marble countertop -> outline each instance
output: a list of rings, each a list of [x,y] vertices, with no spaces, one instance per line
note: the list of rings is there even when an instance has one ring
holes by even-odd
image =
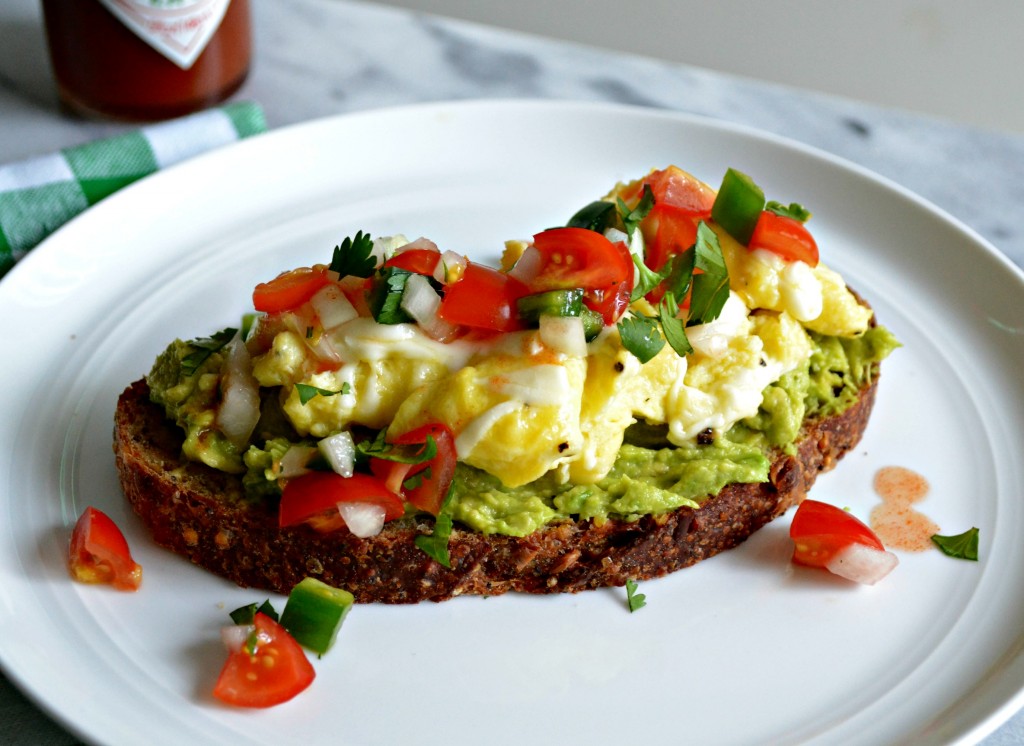
[[[692,113],[751,126],[807,143],[862,165],[916,192],[971,227],[1021,267],[1024,260],[1024,137],[970,128],[905,112],[724,75],[716,72],[570,44],[348,0],[254,0],[256,54],[251,74],[237,98],[260,102],[272,128],[327,115],[418,102],[481,98],[534,98],[609,101]],[[124,125],[74,120],[59,114],[49,71],[37,0],[7,0],[0,12],[0,164],[122,131]],[[72,744],[77,740],[39,711],[4,678],[0,677],[0,742],[11,744]],[[984,741],[987,746],[1024,743],[1024,714],[1019,714]]]

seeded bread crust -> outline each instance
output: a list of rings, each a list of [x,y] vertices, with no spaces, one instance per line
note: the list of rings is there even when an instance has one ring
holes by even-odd
[[[462,594],[497,595],[512,591],[532,593],[574,592],[653,578],[687,567],[737,545],[761,527],[804,499],[819,473],[829,470],[861,439],[874,404],[877,381],[863,389],[857,403],[839,415],[805,423],[794,455],[777,454],[771,466],[768,483],[730,485],[695,510],[685,507],[657,517],[647,516],[636,522],[611,520],[599,525],[590,520],[552,524],[524,538],[480,534],[455,525],[450,540],[451,569],[443,567],[414,545],[415,536],[433,531],[432,519],[401,519],[388,523],[379,535],[363,540],[343,530],[323,535],[304,525],[280,529],[275,507],[246,502],[239,478],[182,458],[182,432],[166,420],[161,407],[151,402],[145,380],[134,382],[119,398],[115,417],[114,450],[123,492],[158,544],[208,570],[241,585],[287,594],[303,577],[312,576],[353,593],[358,602],[413,603],[425,600],[442,601]]]

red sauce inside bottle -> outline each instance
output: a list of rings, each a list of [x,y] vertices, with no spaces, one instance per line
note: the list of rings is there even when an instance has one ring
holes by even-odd
[[[184,115],[220,103],[240,87],[248,72],[251,53],[251,26],[248,0],[232,0],[218,28],[202,52],[189,69],[183,69],[147,44],[96,0],[42,0],[52,64],[62,102],[74,112],[89,116],[105,116],[119,119],[149,121]]]

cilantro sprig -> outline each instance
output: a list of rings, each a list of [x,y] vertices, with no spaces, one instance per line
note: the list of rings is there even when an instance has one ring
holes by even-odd
[[[424,444],[396,445],[386,441],[387,430],[380,430],[374,439],[361,441],[356,444],[356,453],[363,457],[372,457],[402,463],[415,465],[429,461],[437,455],[437,443],[433,435],[428,435]]]
[[[237,334],[238,329],[229,327],[213,334],[209,337],[193,340],[188,343],[194,350],[181,358],[182,374],[187,377],[194,375],[206,360],[216,352],[223,348]]]
[[[637,206],[631,209],[621,198],[617,198],[617,208],[624,227],[624,231],[630,239],[642,220],[649,214],[655,203],[654,195],[649,184],[644,183],[642,194]]]
[[[633,579],[627,579],[626,583],[627,599],[627,604],[630,612],[633,613],[646,605],[646,598],[645,594],[637,593],[638,585]]]
[[[373,254],[373,242],[370,234],[360,231],[353,237],[346,237],[341,244],[334,248],[332,259],[329,269],[338,273],[341,277],[350,276],[365,278],[371,277],[376,269],[377,262]]]
[[[948,536],[938,535],[932,535],[932,540],[945,555],[955,558],[973,561],[978,561],[979,537],[979,530],[976,526],[961,534]]]
[[[791,203],[788,205],[784,205],[777,201],[771,200],[766,203],[765,209],[778,215],[791,218],[803,223],[807,222],[812,217],[812,213],[799,203]]]
[[[666,341],[678,355],[685,356],[693,350],[686,334],[686,327],[710,322],[717,319],[729,296],[729,280],[728,271],[717,236],[707,223],[700,221],[694,245],[671,258],[657,271],[651,270],[639,258],[634,256],[634,264],[638,270],[638,279],[631,298],[632,302],[643,297],[659,286],[665,285],[665,293],[657,307],[657,317],[632,314],[620,320],[618,327],[623,345],[642,362],[647,362],[660,352]],[[685,319],[680,318],[680,306],[689,293],[689,309]]]
[[[432,534],[421,534],[415,537],[414,544],[422,551],[446,568],[451,568],[451,562],[449,550],[449,542],[453,525],[453,520],[451,515],[452,499],[454,491],[454,482],[449,489],[436,518]]]

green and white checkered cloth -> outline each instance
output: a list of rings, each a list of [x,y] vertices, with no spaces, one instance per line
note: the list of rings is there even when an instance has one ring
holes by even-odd
[[[266,123],[262,109],[254,103],[241,102],[142,128],[125,134],[67,149],[48,155],[0,166],[0,277],[7,273],[19,259],[56,229],[92,205],[121,188],[158,170],[203,152],[266,131]]]

